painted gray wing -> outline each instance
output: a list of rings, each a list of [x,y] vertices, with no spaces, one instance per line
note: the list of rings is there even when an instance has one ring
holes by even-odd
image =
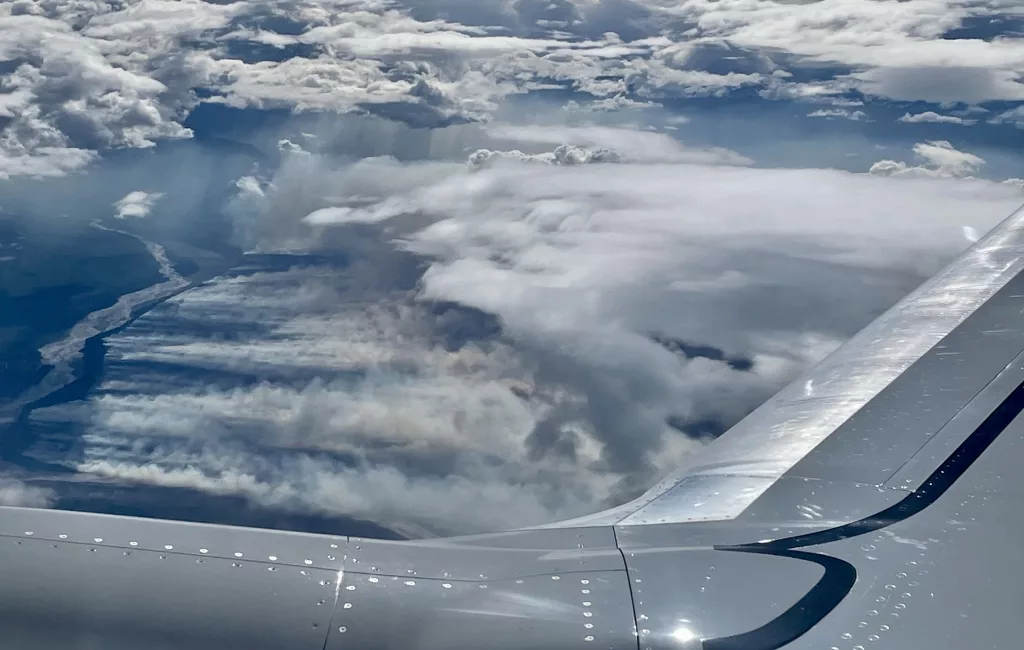
[[[779,648],[1015,648],[1024,574],[1017,547],[1024,520],[1020,507],[1024,389],[1024,275],[1024,212],[1016,213],[944,270],[715,442],[679,472],[627,506],[543,528],[444,540],[389,542],[29,509],[0,508],[0,637],[4,648],[201,649],[325,648],[442,649],[705,648],[709,650],[765,650]]]

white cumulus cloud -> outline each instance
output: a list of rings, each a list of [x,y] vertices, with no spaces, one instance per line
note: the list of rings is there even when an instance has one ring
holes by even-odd
[[[986,161],[977,155],[957,150],[949,141],[930,141],[915,144],[912,151],[922,164],[915,166],[902,161],[884,160],[874,163],[869,170],[871,174],[886,176],[905,176],[963,178],[972,177]]]
[[[539,89],[569,88],[590,98],[590,110],[646,106],[681,97],[723,97],[755,88],[764,98],[846,104],[852,90],[889,99],[969,104],[1024,100],[1019,71],[1024,68],[1024,45],[1016,38],[943,38],[970,18],[1001,15],[1008,7],[994,1],[919,0],[872,2],[834,0],[812,3],[781,3],[768,0],[693,0],[681,3],[647,0],[613,3],[568,0],[543,8],[533,3],[406,0],[291,0],[268,6],[253,3],[153,0],[122,3],[22,0],[0,8],[0,52],[10,69],[0,81],[0,115],[9,119],[0,136],[0,174],[58,175],[79,168],[110,148],[149,147],[162,140],[190,137],[183,118],[201,101],[247,107],[342,113],[367,112],[425,127],[493,118],[511,97]],[[809,66],[826,78],[800,80],[794,73]]]
[[[163,195],[162,193],[137,190],[129,193],[115,203],[114,206],[116,208],[115,217],[120,219],[127,218],[142,218],[148,216],[156,203]]]
[[[863,121],[867,119],[867,115],[864,111],[858,110],[851,110],[843,108],[836,108],[832,109],[818,109],[807,114],[808,117],[842,118],[854,121]]]
[[[959,116],[940,114],[933,111],[925,111],[917,114],[906,113],[896,121],[904,123],[935,123],[954,124],[967,126],[975,124],[976,120],[968,119]]]

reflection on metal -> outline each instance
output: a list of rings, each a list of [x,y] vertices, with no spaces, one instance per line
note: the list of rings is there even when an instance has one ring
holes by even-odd
[[[744,476],[721,475],[717,476],[697,476],[685,478],[655,501],[643,508],[625,517],[618,524],[626,526],[665,523],[684,521],[693,522],[723,520],[735,518],[755,499],[765,492],[774,481],[768,478]]]
[[[681,625],[671,632],[669,636],[680,650],[698,650],[701,646],[701,640],[690,628],[684,625]]]
[[[356,589],[342,591],[345,599],[336,610],[326,648],[340,650],[350,648],[381,648],[433,650],[468,649],[565,649],[597,647],[634,650],[636,646],[631,598],[620,556],[620,570],[564,575],[534,575],[486,582],[427,580],[406,581],[400,576],[383,576],[347,573],[344,580]],[[569,580],[570,575],[586,576],[588,593],[582,595],[578,580]]]

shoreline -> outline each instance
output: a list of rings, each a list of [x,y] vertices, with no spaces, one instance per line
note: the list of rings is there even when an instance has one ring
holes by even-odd
[[[147,240],[136,234],[110,227],[94,220],[91,227],[132,237],[144,246],[158,265],[164,281],[118,297],[115,304],[86,314],[63,337],[40,348],[41,368],[46,370],[39,382],[4,409],[14,416],[2,423],[3,428],[0,458],[5,462],[30,471],[72,472],[65,468],[35,461],[24,454],[36,440],[29,421],[34,410],[84,399],[102,378],[107,349],[105,337],[121,332],[157,306],[229,270],[239,260],[222,258],[220,264],[202,265],[197,273],[188,279],[178,273],[171,261],[164,246]]]

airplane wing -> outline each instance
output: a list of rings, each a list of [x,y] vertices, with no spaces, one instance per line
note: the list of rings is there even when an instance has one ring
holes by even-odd
[[[531,529],[439,540],[396,542],[21,508],[0,508],[0,644],[6,649],[139,650],[339,650],[347,648],[391,650],[566,650],[601,647],[616,650],[695,650],[1016,648],[1024,596],[1024,568],[1018,548],[1024,521],[1024,418],[1024,214],[1021,209],[947,267],[639,499],[596,515]]]

